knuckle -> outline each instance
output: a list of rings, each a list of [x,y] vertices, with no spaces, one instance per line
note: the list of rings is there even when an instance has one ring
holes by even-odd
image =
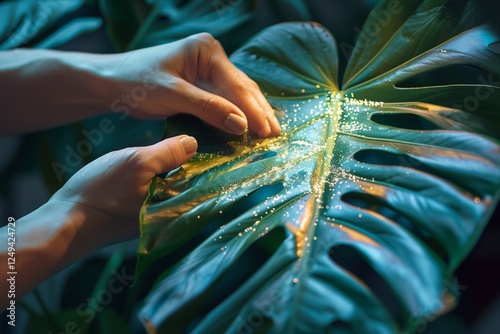
[[[257,83],[253,80],[247,77],[245,81],[245,85],[250,88],[255,89],[259,89],[259,87]],[[246,78],[246,75],[245,76]]]
[[[215,38],[210,34],[205,32],[203,32],[190,36],[190,38],[193,44],[198,48],[213,48],[214,46],[218,46],[219,44]]]
[[[205,32],[200,32],[202,33],[197,34],[197,37],[201,40],[205,42],[212,43],[212,44],[216,41],[214,37],[209,33]]]
[[[187,38],[186,43],[186,56],[200,66],[199,70],[204,71],[210,71],[210,69],[214,60],[220,57],[220,55],[225,54],[223,49],[221,45],[213,36],[208,33],[198,33],[200,34],[193,35]]]

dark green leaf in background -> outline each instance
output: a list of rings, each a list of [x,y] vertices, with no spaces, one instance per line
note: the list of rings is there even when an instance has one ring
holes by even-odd
[[[0,4],[0,50],[12,49],[18,47],[47,48],[55,48],[69,41],[82,34],[97,30],[102,25],[102,19],[97,17],[82,17],[74,20],[60,27],[57,26],[65,16],[80,9],[86,2],[82,0],[49,0],[45,1],[9,1]]]
[[[182,1],[176,0],[145,1],[136,0],[124,2],[119,0],[100,0],[100,6],[107,19],[107,27],[111,37],[119,51],[126,51],[175,41],[200,32],[207,32],[216,36],[226,32],[238,26],[252,17],[252,11],[256,2],[252,0],[215,0],[211,1],[199,0]]]

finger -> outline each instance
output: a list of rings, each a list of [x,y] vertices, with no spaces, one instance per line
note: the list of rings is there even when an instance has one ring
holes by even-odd
[[[154,174],[161,174],[176,169],[193,157],[197,149],[197,142],[195,138],[187,135],[179,135],[181,136],[172,137],[159,142],[153,145],[145,147],[143,149],[144,156],[148,156],[146,163],[150,165]]]
[[[208,34],[193,35],[191,40],[196,42],[197,77],[195,84],[199,87],[215,94],[222,96],[236,106],[245,115],[248,120],[248,128],[262,137],[279,134],[281,130],[279,123],[271,107],[261,92],[257,84],[231,63],[220,43]]]
[[[212,82],[213,92],[224,97],[240,108],[247,118],[249,129],[262,137],[267,137],[271,135],[277,135],[281,132],[281,128],[273,110],[256,83],[240,70],[235,67],[223,53],[212,59],[211,68],[209,81]]]
[[[181,81],[175,91],[176,97],[175,101],[183,101],[177,103],[174,107],[179,112],[193,115],[214,126],[229,133],[241,135],[246,130],[248,123],[244,114],[239,108],[229,101],[222,97],[206,91],[185,81]]]
[[[252,92],[253,95],[258,104],[262,107],[265,113],[266,118],[270,126],[271,136],[278,136],[281,132],[281,127],[279,122],[274,111],[270,105],[267,100],[261,92],[256,83],[253,84],[255,88]]]

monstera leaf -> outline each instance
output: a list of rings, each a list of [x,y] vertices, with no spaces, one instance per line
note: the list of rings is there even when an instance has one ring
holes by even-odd
[[[500,36],[482,23],[471,1],[411,0],[406,1],[381,1],[370,15],[359,36],[346,69],[342,86],[338,83],[337,52],[334,39],[322,26],[314,23],[290,23],[271,27],[256,36],[232,56],[233,62],[257,82],[277,112],[284,131],[278,138],[258,139],[249,134],[235,138],[187,121],[172,128],[198,136],[201,151],[194,159],[164,178],[154,178],[141,214],[141,237],[138,253],[137,273],[200,234],[206,238],[157,281],[139,314],[150,332],[235,333],[400,333],[421,330],[428,320],[449,310],[457,302],[453,273],[477,240],[498,201],[500,184],[500,56],[497,48]],[[271,253],[255,266],[255,262],[257,242]],[[253,271],[238,276],[247,264]],[[240,263],[245,256],[252,261]]]

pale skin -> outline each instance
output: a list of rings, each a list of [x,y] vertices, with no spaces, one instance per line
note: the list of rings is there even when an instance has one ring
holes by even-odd
[[[102,55],[44,50],[16,50],[0,52],[0,99],[2,106],[0,113],[0,134],[24,133],[66,124],[92,116],[109,112],[113,102],[126,96],[137,86],[149,87],[147,95],[139,101],[128,101],[130,116],[138,118],[164,118],[179,113],[191,114],[218,128],[233,134],[241,134],[247,130],[261,137],[277,136],[281,130],[273,111],[256,84],[230,62],[220,44],[208,34],[198,34],[176,42],[121,54]],[[129,148],[109,153],[87,165],[79,171],[41,207],[16,221],[15,265],[16,273],[16,300],[45,280],[70,264],[103,247],[139,237],[138,213],[146,195],[149,182],[154,176],[177,168],[195,155],[197,147],[196,139],[185,134],[167,139],[150,146]],[[7,273],[8,230],[6,226],[0,229],[0,283],[0,309],[5,309],[9,304],[6,281],[10,277]]]

